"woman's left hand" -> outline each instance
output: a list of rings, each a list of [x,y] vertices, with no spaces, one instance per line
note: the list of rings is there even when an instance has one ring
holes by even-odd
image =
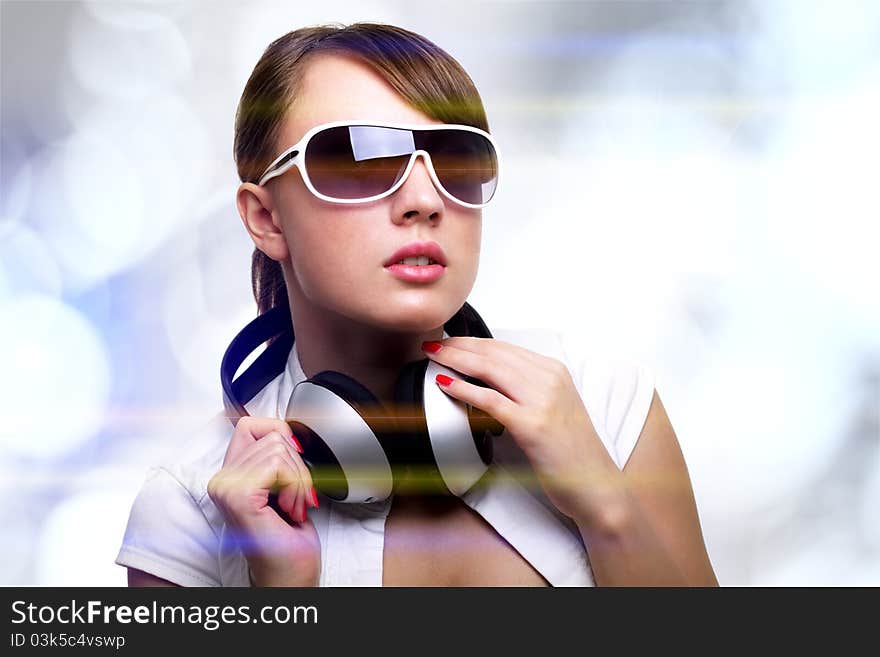
[[[478,378],[490,387],[477,386],[457,377],[448,385],[439,385],[448,395],[487,413],[501,423],[530,461],[541,485],[554,505],[563,513],[579,522],[588,520],[599,510],[604,508],[608,499],[622,484],[621,473],[602,444],[568,370],[560,361],[499,340],[473,337],[450,337],[437,342],[423,344],[423,349],[429,358],[462,374]],[[430,351],[431,344],[442,346],[438,351]]]

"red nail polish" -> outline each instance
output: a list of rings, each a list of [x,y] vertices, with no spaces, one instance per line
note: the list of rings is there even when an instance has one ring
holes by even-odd
[[[311,486],[311,496],[314,508],[318,508],[319,504],[315,488]]]
[[[303,449],[301,445],[295,436],[295,435],[291,434],[291,439],[294,444],[295,447],[297,452],[301,454],[303,453]]]
[[[454,379],[450,377],[443,374],[437,374],[435,379],[439,384],[443,386],[447,386],[451,384]]]
[[[434,341],[426,341],[422,343],[422,349],[430,353],[435,353],[439,351],[442,347],[441,343]]]

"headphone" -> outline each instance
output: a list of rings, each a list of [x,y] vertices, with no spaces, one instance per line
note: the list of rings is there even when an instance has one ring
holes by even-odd
[[[335,501],[357,503],[384,501],[404,483],[432,493],[463,495],[485,474],[493,456],[492,436],[500,435],[505,428],[489,415],[447,395],[435,384],[435,374],[444,373],[487,388],[485,383],[425,358],[405,364],[395,382],[393,407],[384,406],[365,386],[343,373],[326,370],[295,384],[284,417],[303,448],[302,459],[309,469],[316,489]],[[285,369],[295,339],[289,305],[285,302],[256,317],[236,335],[228,347],[221,362],[221,382],[227,417],[234,427],[240,418],[249,415],[244,405]],[[443,327],[449,336],[492,337],[481,316],[467,302]],[[234,377],[244,360],[266,341],[268,346],[241,375]]]

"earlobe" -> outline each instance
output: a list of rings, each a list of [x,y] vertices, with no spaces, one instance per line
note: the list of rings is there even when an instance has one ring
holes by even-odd
[[[279,262],[288,258],[288,250],[284,235],[280,227],[280,223],[275,215],[274,203],[269,191],[252,183],[242,183],[237,191],[236,200],[238,210],[244,225],[256,247],[272,259]]]

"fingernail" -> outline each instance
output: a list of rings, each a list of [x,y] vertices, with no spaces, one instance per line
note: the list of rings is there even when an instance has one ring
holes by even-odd
[[[437,374],[435,378],[437,383],[443,386],[448,386],[452,383],[454,379],[450,377],[443,374]]]
[[[303,453],[303,449],[301,445],[297,439],[295,435],[291,434],[291,439],[295,446],[297,452],[301,454]]]
[[[442,347],[441,343],[434,341],[426,341],[422,343],[422,349],[430,353],[435,353],[439,351]]]
[[[318,508],[319,504],[315,488],[313,487],[312,486],[310,490],[311,494],[312,504],[314,508]]]

